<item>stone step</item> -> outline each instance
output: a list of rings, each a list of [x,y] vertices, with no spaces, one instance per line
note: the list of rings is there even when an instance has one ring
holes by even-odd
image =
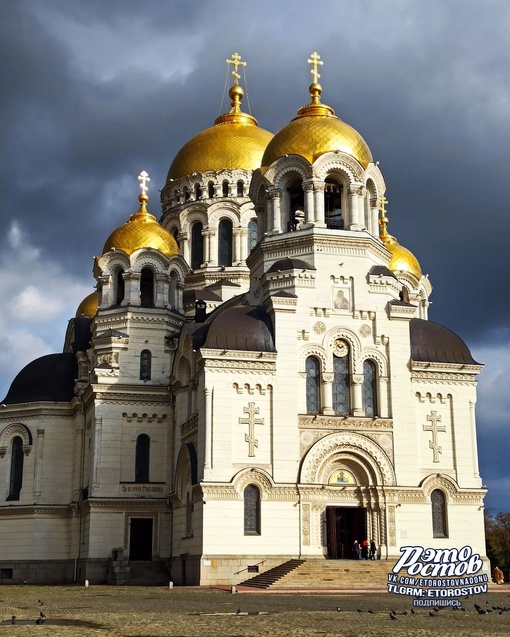
[[[252,586],[260,588],[276,588],[280,589],[289,588],[362,588],[386,587],[388,575],[394,563],[389,561],[323,560],[292,560],[241,583],[247,586]]]
[[[130,579],[126,583],[127,585],[150,586],[160,586],[169,585],[170,577],[166,563],[162,561],[129,561],[130,573]]]

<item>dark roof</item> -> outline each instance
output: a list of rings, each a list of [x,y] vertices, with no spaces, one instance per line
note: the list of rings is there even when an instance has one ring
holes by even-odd
[[[316,268],[312,266],[303,260],[295,258],[286,257],[277,261],[268,269],[268,273],[280,271],[285,271],[295,269],[315,270]]]
[[[211,321],[205,342],[206,347],[217,349],[275,352],[272,324],[264,308],[249,306],[234,306],[225,310]]]
[[[458,364],[479,365],[473,358],[468,347],[460,337],[450,330],[438,324],[423,319],[413,318],[410,323],[411,357],[412,361],[427,362],[452,363]]]
[[[279,297],[294,298],[298,298],[296,294],[290,292],[285,290],[280,290],[270,295],[272,296],[270,297]]]
[[[378,276],[379,275],[384,276],[388,276],[396,279],[396,276],[385,266],[379,265],[376,265],[372,266],[369,272],[370,275]]]
[[[198,289],[191,289],[183,291],[183,301],[186,302],[194,302],[198,300],[222,301],[221,297],[216,293],[206,289],[196,290]]]
[[[41,401],[54,402],[68,402],[73,398],[75,381],[77,374],[77,361],[74,353],[63,353],[59,354],[52,354],[41,357],[31,362],[22,369],[13,381],[7,395],[2,402],[8,404],[28,403]]]
[[[105,331],[97,334],[96,333],[96,338],[129,338],[128,334],[122,332],[114,329],[109,329]]]

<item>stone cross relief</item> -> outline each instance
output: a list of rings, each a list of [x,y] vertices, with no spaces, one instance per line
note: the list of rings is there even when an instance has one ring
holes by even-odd
[[[244,407],[243,412],[249,417],[245,418],[239,418],[239,424],[248,424],[248,432],[245,436],[245,441],[249,444],[248,453],[249,457],[255,457],[255,448],[258,448],[258,441],[255,437],[255,425],[264,425],[264,419],[255,417],[256,414],[259,414],[259,408],[255,406],[255,403],[249,402],[248,407]]]
[[[438,445],[438,432],[446,432],[446,425],[438,425],[441,421],[441,417],[436,411],[432,410],[430,414],[431,415],[427,415],[427,419],[431,424],[428,425],[424,424],[423,426],[423,430],[432,432],[432,440],[429,441],[429,448],[433,450],[433,463],[440,463],[439,454],[442,454],[442,447]]]

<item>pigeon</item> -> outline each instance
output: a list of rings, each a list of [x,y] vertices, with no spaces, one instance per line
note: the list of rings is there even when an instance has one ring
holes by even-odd
[[[46,616],[41,610],[40,614],[39,614],[41,619],[47,618],[46,617]]]
[[[363,611],[363,610],[358,608],[357,611],[358,613],[362,613]]]
[[[416,614],[416,611],[413,609],[411,609],[411,614],[414,615]]]
[[[391,611],[389,614],[389,618],[392,620],[397,620],[397,618]]]
[[[43,619],[39,617],[39,618],[36,619],[35,624],[38,625],[42,625],[44,623],[44,619]]]
[[[436,617],[436,615],[433,611],[429,611],[429,616],[432,617]]]
[[[39,599],[38,601],[38,605],[40,606],[44,606],[45,604],[45,602],[43,600]]]
[[[341,612],[342,611],[341,607],[337,607],[336,610],[337,612]]]
[[[236,615],[239,615],[241,613],[241,609],[239,607],[236,612]]]
[[[11,624],[15,624],[16,616],[14,615],[12,615],[11,620]]]

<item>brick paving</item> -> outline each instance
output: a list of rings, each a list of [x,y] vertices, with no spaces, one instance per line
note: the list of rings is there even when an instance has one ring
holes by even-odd
[[[277,594],[243,588],[235,595],[222,588],[211,588],[109,587],[105,586],[75,587],[27,586],[0,586],[0,635],[19,637],[49,636],[56,637],[82,637],[96,635],[123,637],[315,637],[327,635],[343,637],[426,637],[430,636],[453,637],[510,635],[510,611],[494,611],[480,616],[474,609],[474,602],[491,611],[493,607],[510,608],[510,588],[506,586],[491,589],[487,595],[472,596],[462,600],[465,611],[443,609],[429,617],[429,609],[419,609],[411,615],[411,599],[383,593],[337,591],[281,591]],[[41,611],[46,615],[43,625],[34,624]],[[390,619],[389,611],[396,611],[396,619]],[[16,615],[15,624],[11,624],[12,615]]]

